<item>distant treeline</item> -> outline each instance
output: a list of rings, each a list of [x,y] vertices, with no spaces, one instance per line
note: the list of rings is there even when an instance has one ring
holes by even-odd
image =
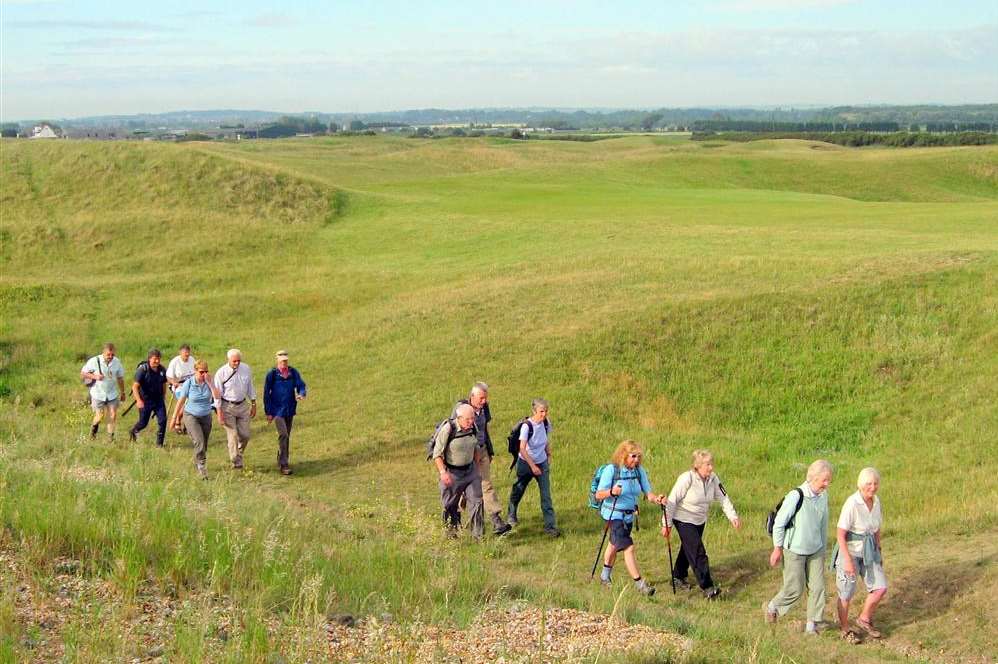
[[[420,109],[376,113],[337,113],[307,112],[302,114],[310,120],[313,126],[324,125],[329,132],[332,125],[351,131],[363,131],[364,127],[349,127],[356,122],[377,129],[399,126],[463,125],[472,130],[482,126],[514,124],[537,128],[595,130],[617,129],[650,131],[668,129],[684,130],[702,122],[757,123],[768,126],[767,131],[841,131],[842,125],[895,124],[897,129],[921,128],[930,131],[993,131],[992,127],[998,124],[998,104],[968,104],[952,106],[915,105],[911,106],[847,106],[816,108],[717,108],[702,107],[638,109],[477,108],[465,109]],[[281,125],[286,133],[292,127],[279,112],[227,110],[189,111],[149,115],[101,116],[60,121],[66,128],[143,129],[153,131],[164,126],[206,132],[223,127]],[[295,133],[316,133],[315,129],[298,124]],[[30,129],[34,121],[23,121],[15,125],[21,130]],[[750,131],[729,126],[716,131]]]
[[[840,131],[836,132],[745,132],[693,133],[692,140],[722,140],[740,142],[777,139],[797,139],[817,141],[852,147],[859,147],[871,145],[880,145],[888,147],[913,147],[960,146],[998,144],[998,134],[983,132],[937,133],[919,132],[902,132],[882,133],[859,131]]]
[[[943,133],[962,132],[998,132],[998,123],[978,122],[961,123],[957,122],[941,123],[926,123],[923,130],[922,125],[903,125],[894,121],[860,122],[815,121],[801,122],[771,122],[724,120],[704,120],[694,122],[691,129],[695,132],[747,132],[762,133],[785,132],[898,132],[904,130],[915,132]]]

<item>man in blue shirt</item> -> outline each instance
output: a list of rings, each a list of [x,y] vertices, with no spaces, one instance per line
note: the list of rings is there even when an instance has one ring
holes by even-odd
[[[152,415],[156,416],[158,428],[157,433],[156,445],[160,447],[164,446],[167,416],[166,412],[165,397],[167,382],[166,371],[161,362],[161,352],[155,348],[151,348],[147,356],[147,360],[139,365],[135,373],[132,388],[132,393],[138,408],[139,417],[136,423],[129,431],[129,436],[132,442],[137,441],[137,434],[147,426]]]
[[[288,475],[292,473],[289,463],[290,434],[298,402],[306,397],[306,385],[297,370],[289,365],[288,351],[281,350],[276,353],[276,366],[268,372],[265,378],[264,389],[264,407],[268,422],[274,422],[278,433],[278,462],[281,474]]]

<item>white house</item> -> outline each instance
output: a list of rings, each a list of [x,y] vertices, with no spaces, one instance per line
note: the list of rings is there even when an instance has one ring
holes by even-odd
[[[43,124],[37,125],[33,128],[30,138],[34,139],[39,138],[59,138],[59,136],[51,126],[47,124]]]

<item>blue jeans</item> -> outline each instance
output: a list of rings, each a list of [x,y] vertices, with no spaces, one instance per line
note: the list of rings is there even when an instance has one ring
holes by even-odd
[[[166,407],[164,402],[154,403],[146,401],[146,407],[139,409],[139,415],[138,420],[131,430],[136,435],[148,425],[152,415],[155,414],[158,426],[157,435],[157,445],[163,445],[165,436],[166,426]]]
[[[528,485],[531,480],[536,480],[540,494],[540,500],[544,521],[544,528],[549,529],[555,529],[555,514],[551,498],[549,461],[538,464],[542,471],[541,475],[535,477],[529,465],[524,460],[517,458],[516,471],[517,477],[511,489],[508,510],[509,518],[516,520],[518,506]]]

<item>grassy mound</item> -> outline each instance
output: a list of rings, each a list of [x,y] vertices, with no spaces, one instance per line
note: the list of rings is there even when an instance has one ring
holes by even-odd
[[[998,149],[820,150],[805,141],[709,146],[655,136],[591,143],[354,137],[223,144],[2,143],[3,272],[0,278],[0,544],[33,576],[0,582],[0,658],[33,658],[54,642],[78,660],[147,655],[152,646],[173,660],[310,658],[296,643],[321,643],[323,626],[338,615],[390,616],[398,624],[473,624],[483,612],[519,603],[605,613],[686,636],[693,650],[658,654],[697,660],[773,658],[778,652],[817,661],[966,656],[994,650],[988,594],[995,588],[995,517],[985,487],[994,473],[998,236]],[[169,352],[186,341],[216,369],[230,346],[240,347],[260,386],[276,349],[286,347],[311,388],[294,428],[291,479],[277,474],[273,430],[257,418],[243,476],[226,469],[223,432],[212,432],[207,484],[194,479],[188,440],[171,435],[167,450],[84,437],[89,416],[76,375],[103,340],[115,341],[128,368],[153,344]],[[874,464],[884,473],[885,547],[893,589],[880,615],[888,645],[851,651],[829,635],[815,643],[762,625],[758,608],[779,583],[765,563],[764,514],[819,455],[840,469],[830,494],[836,514],[861,467]],[[709,447],[747,527],[737,534],[715,514],[706,541],[726,601],[711,605],[661,592],[652,600],[602,590],[587,583],[600,522],[584,501],[590,475],[623,436],[641,441],[655,490],[667,490],[696,447]],[[503,541],[447,542],[439,531],[435,476],[421,458],[425,436],[476,379],[492,385],[493,437],[500,440],[537,395],[552,401],[554,502],[565,537],[553,543],[542,535],[534,488],[523,501],[520,529]],[[108,582],[107,597],[74,605],[57,629],[24,624],[21,585],[57,598],[57,561],[67,559],[79,576]],[[186,606],[150,644],[135,645],[129,623],[156,594]],[[647,513],[637,538],[643,571],[653,582],[668,585],[664,545]],[[225,619],[188,620],[199,607],[225,607]],[[502,498],[511,484],[498,456],[496,479]],[[942,578],[959,588],[945,598],[935,580]],[[916,611],[923,589],[933,601]],[[973,626],[954,634],[952,620]]]

